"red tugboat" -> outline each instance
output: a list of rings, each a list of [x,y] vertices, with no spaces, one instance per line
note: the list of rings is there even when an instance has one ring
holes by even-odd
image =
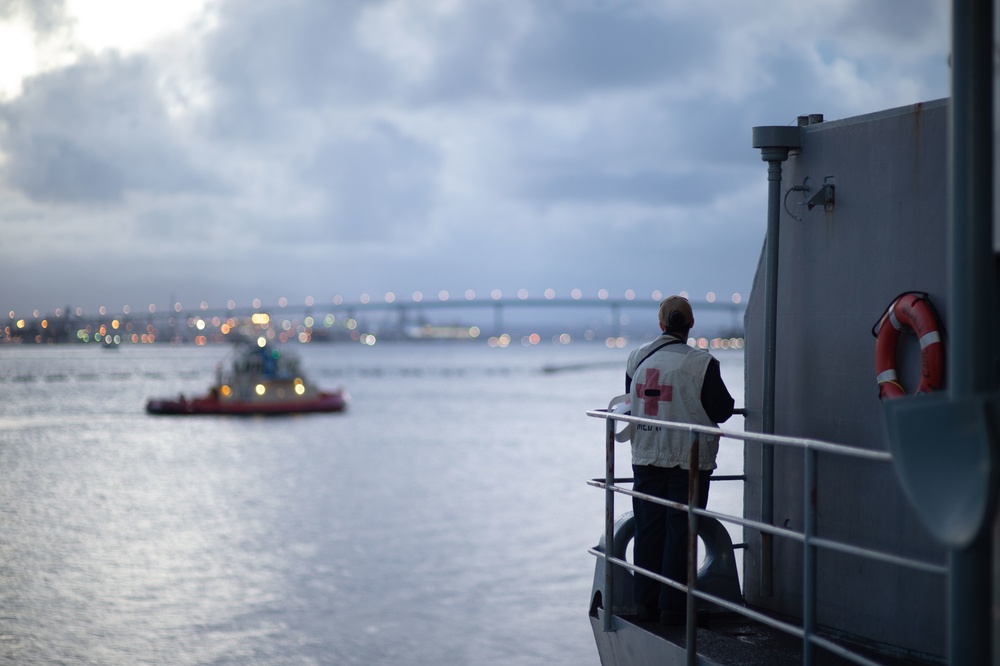
[[[346,392],[341,387],[331,392],[319,390],[307,380],[301,370],[298,357],[291,352],[272,346],[262,337],[255,342],[240,342],[231,357],[217,368],[216,382],[205,396],[188,398],[182,395],[175,399],[149,399],[145,410],[151,414],[174,415],[230,414],[237,415],[281,415],[324,412],[340,412],[346,408],[348,400]]]

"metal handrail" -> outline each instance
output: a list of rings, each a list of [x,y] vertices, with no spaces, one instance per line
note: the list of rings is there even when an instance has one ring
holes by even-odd
[[[615,414],[601,409],[586,411],[587,416],[635,424],[648,425],[670,429],[716,435],[733,439],[747,440],[760,443],[788,446],[798,448],[812,448],[817,451],[841,454],[853,457],[891,463],[893,458],[889,452],[866,449],[828,442],[816,439],[728,430],[715,427],[620,414]]]
[[[821,548],[929,573],[948,574],[946,566],[828,539],[816,537],[816,453],[823,452],[876,462],[892,463],[891,453],[837,444],[815,439],[733,431],[714,427],[612,413],[606,410],[590,410],[586,415],[606,420],[606,475],[604,481],[592,480],[587,485],[605,489],[605,545],[603,553],[595,549],[587,551],[605,561],[605,597],[604,631],[612,630],[613,566],[618,566],[688,593],[687,642],[688,664],[696,664],[697,654],[694,609],[694,599],[699,598],[803,640],[803,664],[813,664],[813,645],[819,646],[857,664],[875,665],[870,659],[816,633],[816,549]],[[696,573],[693,555],[689,556],[688,581],[685,585],[612,556],[614,549],[614,493],[626,495],[689,512],[689,549],[693,554],[697,539],[697,517],[704,516],[799,542],[803,544],[803,627],[777,620],[761,613],[695,589]],[[697,479],[696,454],[699,434],[715,435],[719,437],[801,449],[804,453],[803,495],[805,504],[804,528],[801,532],[742,517],[693,507],[692,491]],[[656,497],[615,485],[621,480],[614,475],[615,421],[689,432],[692,447],[690,468],[689,501],[687,505]]]
[[[675,509],[686,511],[691,510],[694,514],[738,525],[803,543],[809,543],[826,549],[868,558],[889,564],[901,566],[928,573],[943,574],[947,573],[947,567],[916,559],[818,537],[807,538],[803,533],[745,518],[703,509],[637,492],[633,490],[613,485],[614,492],[645,500]],[[605,488],[605,482],[595,479],[586,482],[592,487]],[[631,479],[618,478],[614,481],[630,481]],[[718,480],[713,476],[712,481]]]

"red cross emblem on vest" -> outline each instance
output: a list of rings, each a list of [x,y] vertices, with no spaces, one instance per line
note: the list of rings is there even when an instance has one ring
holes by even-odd
[[[672,393],[673,389],[672,385],[659,383],[660,377],[660,369],[650,368],[645,371],[645,381],[637,385],[637,395],[643,404],[643,416],[656,416],[658,413],[658,404],[661,402],[668,402],[672,400]]]

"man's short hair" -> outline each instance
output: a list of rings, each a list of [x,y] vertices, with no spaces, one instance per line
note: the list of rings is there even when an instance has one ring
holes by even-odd
[[[659,303],[659,323],[663,326],[664,330],[676,332],[686,332],[690,330],[694,322],[693,313],[690,304],[686,298],[676,295],[670,295]]]

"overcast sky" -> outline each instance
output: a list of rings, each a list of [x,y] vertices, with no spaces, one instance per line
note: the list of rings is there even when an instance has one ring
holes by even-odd
[[[792,0],[690,2],[667,0],[236,0],[137,3],[131,0],[0,0],[0,313],[85,308],[185,304],[316,299],[426,295],[553,290],[621,293],[747,293],[760,252],[766,216],[766,166],[751,145],[752,126],[792,124],[800,114],[821,113],[831,120],[948,96],[948,3],[937,0],[842,0],[821,5]]]

